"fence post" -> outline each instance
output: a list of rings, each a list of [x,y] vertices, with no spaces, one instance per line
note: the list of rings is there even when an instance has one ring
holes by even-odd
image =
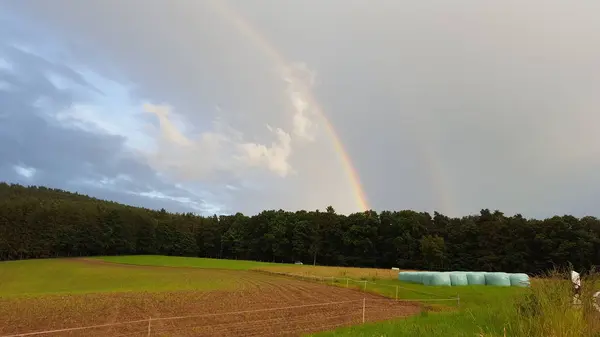
[[[148,337],[151,336],[151,324],[152,318],[150,317],[148,321],[147,334]]]
[[[364,325],[365,321],[365,306],[366,298],[363,298],[363,303],[362,318],[362,322]]]
[[[367,281],[364,281],[364,287],[363,291],[367,292],[366,291]]]
[[[396,286],[395,299],[398,300],[398,286]]]
[[[348,288],[348,284],[349,280],[350,279],[346,278],[346,288]]]

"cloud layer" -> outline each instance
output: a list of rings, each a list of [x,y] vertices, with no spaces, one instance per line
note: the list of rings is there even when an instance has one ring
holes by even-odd
[[[600,25],[594,16],[600,5],[592,1],[569,5],[559,1],[508,1],[491,5],[472,1],[422,3],[403,1],[330,1],[309,5],[301,1],[215,1],[169,4],[159,1],[6,1],[0,4],[0,51],[0,177],[7,180],[69,188],[134,204],[198,212],[256,212],[266,208],[311,209],[332,205],[341,212],[359,211],[352,183],[327,131],[323,115],[333,124],[359,175],[373,209],[439,210],[454,216],[489,207],[536,217],[567,213],[599,215],[593,200],[600,196],[600,137],[598,131],[600,98]]]

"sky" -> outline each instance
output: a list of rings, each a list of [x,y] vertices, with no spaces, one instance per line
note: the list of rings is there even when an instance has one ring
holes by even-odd
[[[0,2],[0,180],[27,185],[45,185],[143,207],[202,214],[257,213],[264,209],[311,210],[333,206],[337,212],[346,214],[366,209],[436,211],[455,217],[475,213],[484,208],[539,218],[565,214],[600,216],[600,26],[598,1],[522,0],[518,1],[292,0],[206,0],[202,1],[118,0],[5,0]]]

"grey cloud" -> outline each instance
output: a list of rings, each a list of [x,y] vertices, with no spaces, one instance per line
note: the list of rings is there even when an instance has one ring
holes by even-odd
[[[15,89],[10,91],[0,91],[0,179],[11,182],[43,185],[74,190],[99,197],[151,208],[167,208],[174,211],[189,212],[201,212],[215,208],[211,204],[187,190],[177,187],[173,183],[161,178],[146,164],[142,158],[125,147],[123,137],[99,133],[92,133],[77,128],[63,126],[51,116],[78,101],[76,96],[67,91],[56,89],[44,76],[45,71],[51,69],[64,78],[71,78],[93,90],[93,88],[81,79],[77,80],[73,71],[63,71],[66,67],[53,64],[38,57],[25,57],[14,50],[11,59],[16,69],[28,69],[12,75],[2,74],[2,78],[12,84]],[[188,198],[195,204],[178,202],[177,200],[151,198],[142,194],[157,191],[173,198]],[[35,175],[29,179],[22,176],[15,170],[16,166],[33,167],[36,171]],[[128,179],[119,180],[117,186],[103,186],[99,181],[113,179],[125,175]],[[47,98],[41,102],[37,102],[40,97]]]
[[[383,208],[428,208],[432,205],[445,212],[463,214],[485,207],[497,207],[505,211],[536,215],[574,211],[573,203],[567,203],[560,195],[574,195],[583,204],[587,203],[581,180],[597,185],[598,178],[590,172],[599,167],[598,152],[600,145],[598,137],[580,137],[580,131],[589,135],[600,120],[590,107],[600,103],[591,92],[600,84],[598,73],[598,24],[592,13],[598,10],[598,2],[584,2],[574,6],[555,1],[543,2],[534,1],[487,4],[466,1],[431,5],[414,2],[326,2],[317,12],[296,2],[288,2],[286,8],[236,1],[272,39],[281,48],[314,64],[321,76],[318,92],[353,157],[374,205]],[[318,35],[303,22],[320,27]],[[584,176],[580,176],[580,166],[589,167]],[[598,214],[596,209],[588,208],[587,212]]]
[[[118,8],[119,13],[139,14],[139,20],[129,21],[121,27],[118,35],[112,34],[111,27],[105,24],[105,18],[110,17],[117,21],[120,16],[111,2],[97,2],[91,6],[72,3],[68,6],[72,11],[62,23],[52,21],[53,15],[65,14],[55,4],[49,8],[35,4],[20,3],[16,6],[26,6],[29,13],[42,14],[35,21],[46,22],[51,21],[52,27],[72,36],[89,40],[90,49],[79,55],[83,59],[97,52],[107,58],[103,61],[96,61],[93,65],[100,68],[113,61],[124,69],[123,74],[137,84],[139,97],[151,97],[153,101],[159,104],[163,102],[176,106],[177,113],[184,114],[189,137],[195,132],[210,129],[210,121],[214,115],[215,105],[219,105],[223,111],[220,115],[229,126],[244,131],[243,142],[269,145],[278,138],[266,128],[268,124],[274,129],[281,127],[288,133],[294,133],[292,110],[284,80],[276,65],[247,41],[226,22],[214,16],[207,5],[175,6],[165,13],[160,2],[144,2],[145,10],[139,13],[134,3]],[[337,161],[329,161],[325,167],[315,164],[326,158],[319,151],[304,149],[302,144],[293,147],[292,167],[304,167],[301,173],[303,180],[261,176],[261,184],[277,189],[303,189],[294,193],[285,193],[285,198],[269,199],[266,193],[256,195],[265,205],[289,208],[320,203],[329,203],[333,198],[338,209],[352,210],[355,206],[344,178],[337,172],[341,169]],[[316,196],[305,190],[316,181],[324,181],[330,186],[326,194],[321,192]],[[232,207],[245,211],[256,212],[265,207],[248,207],[249,202],[235,198],[236,202]],[[307,159],[295,154],[302,152],[312,154],[313,158]],[[164,27],[178,27],[187,26],[177,31],[165,30]],[[215,28],[222,30],[226,35],[213,34]],[[205,158],[198,156],[199,168]],[[70,27],[80,25],[80,29],[74,30]],[[157,26],[154,22],[163,22],[162,26]],[[191,156],[186,156],[182,161],[188,160]],[[94,48],[103,45],[112,47]],[[324,174],[330,181],[321,178]],[[196,17],[190,18],[192,11]]]
[[[40,23],[50,23],[55,31],[68,35],[80,44],[79,54],[80,59],[86,59],[100,69],[104,70],[116,67],[126,79],[139,83],[138,96],[151,97],[160,103],[166,101],[177,106],[179,110],[188,111],[188,118],[195,124],[208,124],[217,104],[224,109],[237,112],[240,123],[255,123],[257,128],[264,128],[264,123],[253,121],[251,116],[268,107],[263,101],[273,95],[269,88],[263,88],[264,80],[255,78],[256,71],[248,71],[247,65],[255,67],[261,63],[264,74],[270,72],[270,65],[265,62],[264,57],[251,52],[251,48],[238,37],[202,3],[177,4],[166,10],[162,1],[146,1],[140,9],[141,2],[130,2],[126,3],[109,0],[105,2],[90,2],[86,4],[78,2],[60,1],[55,3],[15,2],[10,3],[16,8],[25,9]],[[223,37],[213,34],[213,29],[224,30],[231,33]],[[239,94],[237,101],[229,99],[228,90]],[[120,24],[106,24],[107,18]],[[94,46],[110,46],[110,48],[94,48]],[[217,72],[219,79],[212,77]],[[66,16],[65,8],[70,8]],[[71,27],[80,27],[76,31]],[[253,85],[261,82],[261,86]]]
[[[599,214],[591,200],[599,196],[600,140],[597,133],[600,78],[600,24],[596,18],[600,5],[596,0],[571,3],[535,0],[488,3],[468,0],[451,2],[365,1],[332,0],[327,2],[242,0],[226,2],[289,62],[304,62],[317,73],[314,92],[351,156],[374,209],[401,209],[438,210],[455,215],[469,213],[487,207],[528,216],[546,216],[556,213]],[[192,134],[210,129],[210,122],[216,114],[215,105],[222,106],[221,115],[233,126],[244,131],[248,141],[270,142],[265,123],[292,131],[290,107],[284,94],[286,87],[264,49],[254,44],[232,25],[232,17],[216,16],[207,2],[178,2],[175,6],[161,1],[62,1],[44,2],[24,0],[3,2],[16,12],[74,41],[89,41],[72,50],[82,59],[115,78],[122,76],[136,84],[138,96],[172,104],[183,114]],[[351,210],[355,198],[328,136],[321,131],[314,146],[294,144],[291,162],[298,175],[280,179],[255,173],[243,177],[258,182],[260,189],[241,189],[224,198],[230,207],[253,212],[265,208],[322,208],[330,203]],[[220,183],[232,178],[224,172],[218,172]]]
[[[77,84],[100,93],[100,91],[89,83],[78,73],[71,68],[59,63],[51,62],[44,58],[24,50],[20,50],[18,46],[8,45],[0,49],[2,56],[8,59],[14,69],[11,70],[12,76],[10,77],[15,77],[14,73],[18,73],[18,77],[31,78],[40,77],[42,76],[47,78],[47,75],[51,72],[56,73],[68,80],[72,81]]]
[[[33,183],[62,188],[69,188],[82,192],[88,192],[94,196],[151,208],[167,208],[172,210],[202,212],[198,207],[187,207],[182,203],[170,200],[143,197],[138,194],[156,190],[172,197],[189,198],[203,204],[203,200],[158,178],[155,172],[145,165],[129,156],[123,148],[123,140],[117,137],[94,134],[72,129],[66,129],[50,124],[25,107],[21,107],[19,111],[21,118],[12,118],[9,123],[2,123],[0,130],[0,155],[2,159],[2,176],[5,180],[29,184]],[[33,179],[24,179],[14,172],[13,165],[24,165],[34,167],[37,171]],[[111,179],[120,175],[127,175],[132,180],[119,180],[117,186],[108,186],[104,187],[91,185],[85,182],[95,183],[107,179]],[[5,127],[22,134],[26,132],[29,135],[18,140],[11,138]]]
[[[189,212],[207,214],[212,214],[211,209],[204,206],[203,207],[206,211],[202,211],[178,201],[166,199],[145,197],[120,191],[108,190],[100,188],[96,188],[89,186],[69,186],[67,187],[76,188],[81,193],[99,197],[106,200],[117,201],[125,204],[157,210],[163,208],[171,212],[187,213]],[[220,210],[215,213],[220,214]]]

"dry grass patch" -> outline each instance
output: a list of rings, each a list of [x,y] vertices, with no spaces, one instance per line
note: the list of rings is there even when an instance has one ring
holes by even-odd
[[[389,269],[367,268],[343,267],[322,266],[300,265],[273,265],[271,266],[262,266],[253,269],[256,270],[260,270],[269,272],[286,273],[326,277],[332,277],[360,279],[366,280],[385,279],[391,279],[396,280],[398,277],[398,271]]]

